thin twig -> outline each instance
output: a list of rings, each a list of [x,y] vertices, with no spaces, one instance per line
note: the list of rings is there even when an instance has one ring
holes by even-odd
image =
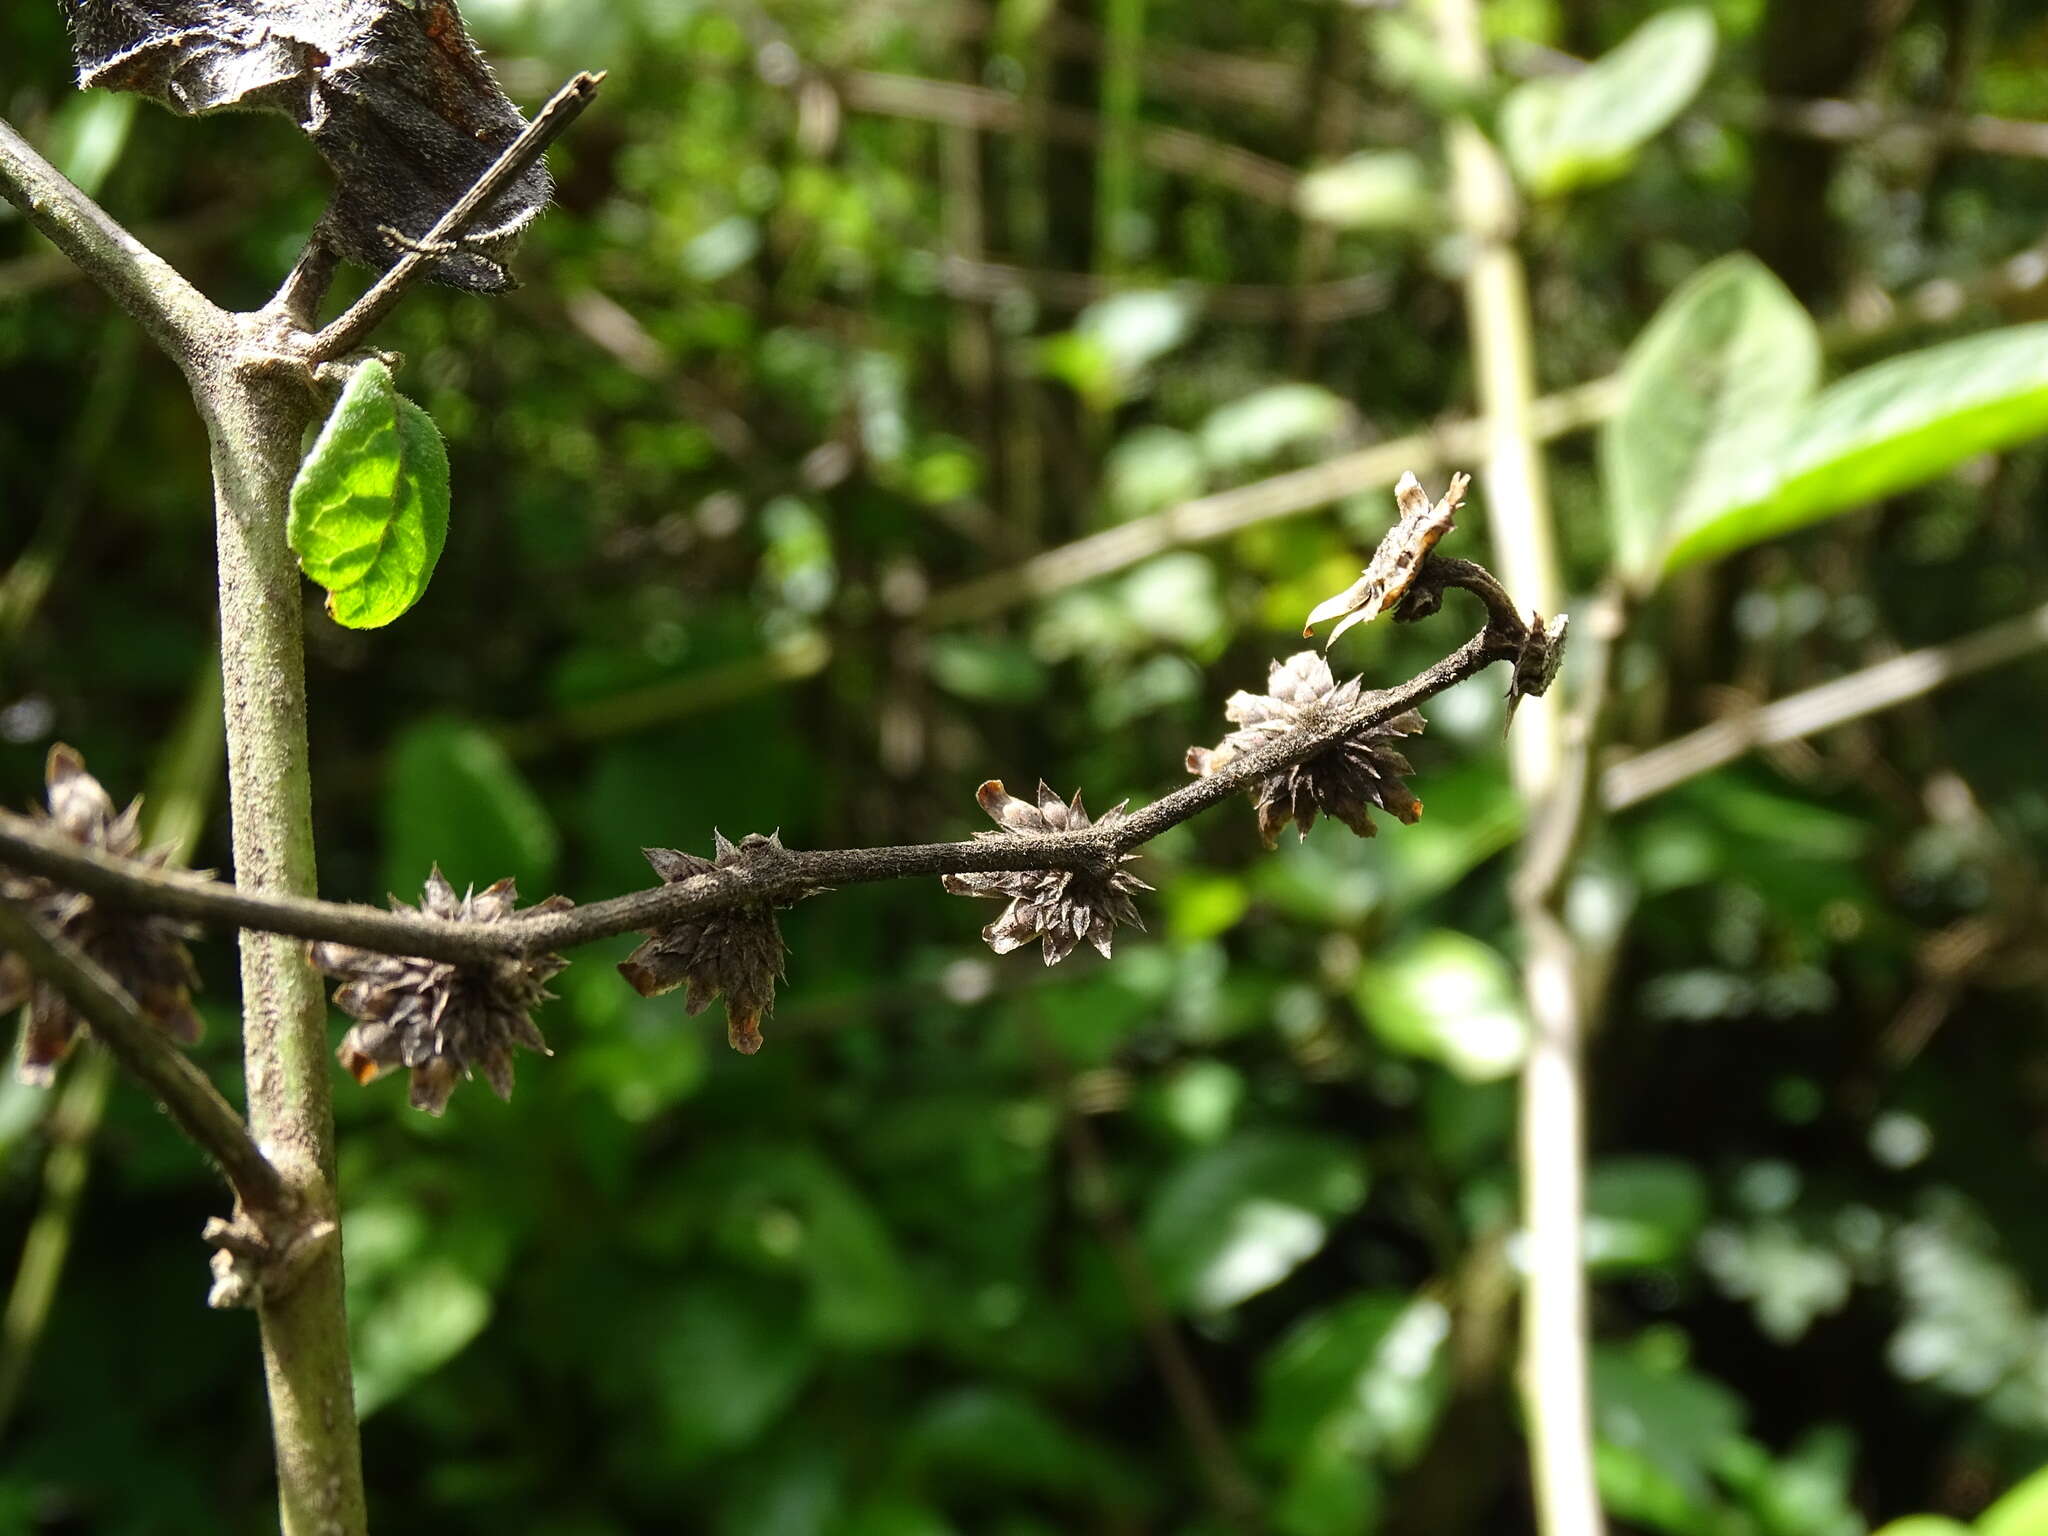
[[[1170,286],[1175,293],[1187,295],[1207,315],[1221,320],[1256,324],[1287,321],[1298,316],[1322,325],[1375,312],[1385,307],[1394,286],[1386,274],[1371,272],[1343,278],[1295,285],[1203,283],[1176,279]],[[1051,270],[968,258],[949,252],[937,260],[940,284],[949,297],[976,303],[997,303],[1016,295],[1028,295],[1045,306],[1077,311],[1115,294],[1146,285],[1140,280],[1120,280],[1089,272]]]
[[[1489,429],[1484,419],[1464,418],[1238,487],[1196,498],[1052,549],[1008,569],[964,582],[935,594],[919,617],[930,628],[966,622],[1121,571],[1168,550],[1209,541],[1262,522],[1303,513],[1365,490],[1392,486],[1405,469],[1426,477],[1480,453]],[[1590,426],[1610,414],[1619,395],[1619,379],[1610,376],[1538,399],[1531,407],[1531,429],[1540,441]]]
[[[1749,751],[1810,736],[1935,691],[1955,680],[1995,667],[2048,647],[2048,603],[2028,613],[1944,643],[1910,652],[1714,723],[1609,766],[1600,777],[1600,800],[1609,811],[1626,809],[1740,758]]]
[[[2048,159],[2048,123],[1951,112],[1905,110],[1873,103],[1824,98],[1810,99],[1774,98],[1766,100],[1755,116],[1757,124],[1782,133],[1834,143],[1889,139],[1916,146],[1956,147],[1987,154],[2021,158]]]
[[[45,877],[110,904],[258,931],[339,942],[388,953],[467,963],[554,951],[746,903],[795,901],[817,890],[896,879],[1010,870],[1098,868],[1208,808],[1243,792],[1263,776],[1314,756],[1334,742],[1405,711],[1520,650],[1522,628],[1511,614],[1491,614],[1489,624],[1455,651],[1402,685],[1364,695],[1356,706],[1248,754],[1113,823],[1082,832],[866,849],[799,851],[558,912],[514,917],[498,923],[465,923],[277,894],[254,894],[203,876],[159,869],[83,847],[29,818],[0,811],[0,863]]]
[[[112,297],[187,374],[221,347],[231,328],[230,318],[206,299],[178,271],[139,241],[30,146],[11,125],[0,119],[0,195],[16,206],[75,266]]]
[[[159,1101],[181,1131],[213,1159],[244,1207],[255,1213],[280,1212],[290,1203],[279,1173],[254,1142],[245,1124],[202,1071],[144,1018],[134,1004],[101,967],[61,935],[50,933],[15,903],[0,900],[0,945],[21,957],[40,980],[56,988],[90,1026],[96,1039]]]
[[[594,99],[604,74],[579,71],[549,101],[468,191],[346,312],[313,337],[305,352],[310,361],[331,360],[355,348],[395,305],[423,268],[468,230],[496,196],[533,165]]]

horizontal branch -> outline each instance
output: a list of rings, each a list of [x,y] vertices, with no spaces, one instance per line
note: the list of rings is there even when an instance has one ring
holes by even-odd
[[[495,197],[529,169],[593,100],[603,79],[603,73],[580,72],[560,88],[469,190],[350,308],[311,339],[306,356],[314,362],[336,358],[355,348],[397,303],[426,266],[473,225]]]
[[[182,1132],[214,1160],[243,1206],[257,1216],[285,1211],[291,1202],[279,1173],[255,1143],[243,1121],[203,1072],[148,1022],[117,984],[89,957],[61,935],[52,934],[15,903],[0,900],[0,947],[19,956],[40,981],[56,988],[89,1025],[95,1038],[165,1109]],[[134,870],[154,870],[154,866],[134,864]]]
[[[1084,146],[1097,145],[1105,132],[1100,118],[1085,110],[1053,104],[1030,104],[1017,95],[987,87],[872,71],[850,71],[824,77],[851,110],[1003,133],[1043,132],[1048,138]],[[1293,208],[1300,175],[1291,167],[1240,147],[1176,128],[1145,124],[1139,128],[1136,142],[1140,156],[1156,168],[1208,180],[1262,202]]]
[[[787,904],[824,889],[897,879],[999,871],[1106,868],[1123,854],[1212,806],[1245,791],[1265,776],[1315,756],[1340,739],[1394,717],[1521,650],[1527,634],[1512,610],[1494,607],[1485,628],[1436,664],[1396,687],[1365,694],[1355,706],[1241,757],[1115,822],[1079,832],[866,849],[791,851],[564,911],[512,917],[496,923],[467,923],[302,898],[251,894],[204,876],[162,869],[85,848],[30,818],[0,812],[0,861],[116,906],[459,964],[555,951],[629,932],[655,930],[708,912],[761,902]]]
[[[1052,549],[1008,569],[968,581],[935,594],[919,617],[930,628],[970,621],[1124,570],[1168,550],[1215,539],[1265,521],[1306,512],[1362,491],[1392,486],[1405,470],[1427,476],[1449,465],[1479,456],[1489,430],[1484,419],[1463,418],[1433,430],[1393,439],[1239,487],[1199,497]],[[1531,430],[1544,442],[1591,425],[1611,414],[1620,392],[1618,378],[1608,376],[1534,401]]]
[[[2003,664],[2048,647],[2048,603],[2025,614],[1952,641],[1910,652],[1717,722],[1609,766],[1600,777],[1601,798],[1608,811],[1625,809],[1662,793],[1691,778],[1726,765],[1754,749],[1797,740],[1918,698],[1958,679]]]
[[[1370,272],[1345,278],[1299,284],[1214,284],[1176,280],[1170,285],[1175,293],[1184,293],[1201,305],[1204,314],[1221,320],[1254,324],[1292,321],[1298,317],[1320,323],[1330,323],[1378,311],[1387,304],[1393,284],[1384,273]],[[1021,293],[1055,309],[1078,310],[1141,284],[1087,272],[1050,270],[986,261],[948,253],[937,259],[940,285],[948,297],[979,303],[995,303]]]
[[[1776,98],[1764,102],[1757,116],[1758,123],[1779,133],[1836,143],[1891,139],[1915,145],[1952,146],[1980,153],[2021,158],[2048,159],[2048,123],[1952,112],[1918,111],[1849,100]]]
[[[73,264],[114,299],[188,374],[223,343],[231,328],[230,318],[202,295],[175,268],[139,241],[35,150],[11,125],[0,119],[0,193]]]

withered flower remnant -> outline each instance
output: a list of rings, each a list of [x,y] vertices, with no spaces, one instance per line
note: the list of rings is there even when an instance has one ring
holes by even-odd
[[[687,984],[685,1008],[689,1015],[701,1013],[715,996],[724,995],[730,1048],[745,1054],[757,1053],[763,1042],[759,1021],[773,1009],[776,980],[783,974],[786,952],[772,902],[763,899],[691,917],[652,932],[617,969],[642,997],[659,996]],[[714,830],[715,860],[671,849],[647,848],[642,852],[665,883],[678,883],[722,869],[744,868],[781,857],[784,851],[777,834],[749,834],[736,845]]]
[[[65,889],[44,878],[0,869],[0,897],[18,904],[44,926],[77,946],[127,992],[144,1016],[173,1039],[188,1045],[199,1040],[203,1028],[190,1000],[198,979],[186,941],[197,934],[196,927],[175,918],[109,909],[85,894]],[[111,798],[74,749],[62,744],[52,746],[46,761],[47,809],[36,807],[33,816],[86,847],[160,866],[169,863],[169,849],[139,852],[140,798],[117,814]],[[18,954],[0,952],[0,1012],[29,1004],[18,1074],[29,1084],[47,1087],[84,1023],[56,987],[34,976]]]
[[[1005,954],[1040,938],[1045,965],[1057,964],[1084,938],[1106,958],[1111,955],[1114,930],[1120,923],[1145,928],[1131,895],[1153,888],[1121,867],[1136,857],[1124,852],[1106,872],[1049,869],[944,875],[943,887],[952,894],[1007,900],[1006,909],[983,929],[983,938],[996,954]],[[975,834],[980,840],[1051,835],[1113,825],[1124,817],[1126,801],[1091,821],[1078,789],[1071,802],[1064,802],[1041,781],[1036,804],[1010,795],[1000,779],[981,784],[976,800],[1002,830]]]
[[[1506,723],[1510,725],[1523,697],[1541,696],[1549,690],[1561,667],[1569,621],[1569,614],[1560,614],[1548,622],[1538,613],[1530,618],[1526,637],[1515,664],[1506,699]]]
[[[1391,742],[1424,730],[1423,718],[1412,710],[1342,737],[1311,758],[1259,778],[1248,791],[1256,807],[1260,834],[1269,849],[1289,819],[1304,838],[1319,810],[1348,825],[1359,837],[1376,834],[1368,807],[1377,806],[1407,825],[1419,819],[1423,806],[1404,782],[1413,767]],[[1189,771],[1205,778],[1235,760],[1296,731],[1316,728],[1358,705],[1363,694],[1359,677],[1338,685],[1326,660],[1316,651],[1304,651],[1271,664],[1267,695],[1238,691],[1226,703],[1225,716],[1238,726],[1215,749],[1190,748],[1186,759]]]
[[[1461,505],[1470,478],[1462,473],[1453,475],[1444,497],[1432,504],[1413,472],[1404,472],[1396,486],[1398,521],[1382,539],[1359,579],[1343,592],[1318,605],[1308,616],[1302,635],[1310,638],[1317,623],[1341,616],[1341,620],[1325,639],[1325,649],[1350,627],[1368,621],[1395,607],[1410,588],[1421,566],[1444,534],[1452,529],[1454,515]]]
[[[399,1066],[410,1071],[410,1104],[434,1116],[443,1113],[456,1080],[480,1072],[498,1097],[508,1100],[514,1084],[513,1046],[552,1055],[530,1016],[535,1007],[554,996],[544,985],[569,963],[554,954],[523,958],[508,955],[484,964],[454,964],[420,957],[394,956],[324,940],[309,946],[312,965],[344,983],[333,995],[336,1006],[358,1021],[346,1034],[336,1054],[357,1081],[364,1084]],[[458,897],[437,866],[429,876],[418,912],[452,922],[495,923],[512,916],[518,900],[515,882],[508,878]],[[561,911],[573,904],[566,897],[553,896],[526,910],[530,913]],[[416,910],[392,897],[395,912]]]

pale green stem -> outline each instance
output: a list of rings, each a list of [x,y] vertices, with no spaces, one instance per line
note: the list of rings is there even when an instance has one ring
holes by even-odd
[[[1578,947],[1559,909],[1569,852],[1535,877],[1526,865],[1516,884],[1515,908],[1523,939],[1523,986],[1533,1028],[1520,1086],[1520,1153],[1524,1232],[1521,1387],[1526,1407],[1538,1530],[1545,1536],[1599,1536],[1604,1527],[1595,1480],[1591,1415],[1587,1284],[1583,1266],[1585,1165],[1584,1009]],[[1553,616],[1561,604],[1563,586],[1534,411],[1536,388],[1526,272],[1515,242],[1519,204],[1500,153],[1468,117],[1447,124],[1454,202],[1466,247],[1465,298],[1484,437],[1479,476],[1501,577],[1517,602]],[[1525,705],[1509,738],[1513,779],[1534,824],[1583,809],[1589,776],[1570,773],[1556,692]],[[1471,87],[1483,86],[1490,72],[1476,0],[1434,0],[1437,32],[1449,70]],[[1581,702],[1578,722],[1589,735],[1600,701],[1593,696]]]

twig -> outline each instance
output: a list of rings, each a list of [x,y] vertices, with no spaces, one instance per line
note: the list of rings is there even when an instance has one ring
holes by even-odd
[[[749,902],[789,902],[822,888],[967,872],[1096,868],[1251,786],[1260,777],[1314,756],[1340,738],[1393,717],[1519,651],[1523,633],[1518,619],[1508,628],[1496,614],[1485,628],[1448,656],[1400,686],[1364,695],[1355,707],[1234,761],[1113,823],[1085,832],[866,849],[789,851],[771,863],[729,869],[554,913],[516,917],[496,923],[463,923],[268,892],[256,893],[190,873],[163,870],[84,848],[26,817],[0,811],[0,863],[44,876],[111,904],[304,939],[325,939],[389,953],[468,963],[558,950]]]
[[[140,1015],[134,1003],[96,963],[61,935],[49,933],[15,903],[0,900],[0,945],[20,956],[41,980],[55,987],[89,1024],[95,1037],[164,1107],[175,1124],[216,1163],[240,1202],[253,1213],[284,1211],[291,1204],[280,1175],[254,1142],[245,1124],[202,1071]]]
[[[852,110],[924,121],[976,127],[988,132],[1017,133],[1036,126],[1050,138],[1089,147],[1099,144],[1106,130],[1101,119],[1085,110],[1047,104],[1035,121],[1021,97],[991,88],[874,71],[851,71],[826,77]],[[1139,156],[1157,168],[1209,180],[1260,201],[1292,208],[1299,176],[1292,168],[1243,148],[1180,129],[1145,124],[1134,138]]]
[[[1306,512],[1363,490],[1392,486],[1405,469],[1426,476],[1481,452],[1489,429],[1484,419],[1463,418],[1431,431],[1390,440],[1300,469],[1194,499],[1055,548],[1011,568],[959,584],[935,594],[919,617],[931,628],[969,621],[1126,569],[1167,550],[1212,540],[1261,522]],[[1534,401],[1529,426],[1539,440],[1548,440],[1593,424],[1610,414],[1619,395],[1619,381],[1610,376]]]
[[[1687,780],[1736,760],[1751,750],[1797,740],[1920,697],[1961,678],[2003,664],[2048,647],[2048,603],[2027,613],[1952,641],[1910,652],[1701,728],[1609,766],[1600,776],[1600,797],[1605,809],[1616,811],[1632,807]]]
[[[5,197],[76,266],[114,299],[187,374],[221,348],[231,331],[231,319],[207,300],[181,274],[132,235],[41,156],[6,122],[0,119],[0,197]]]
[[[310,361],[331,360],[355,348],[395,305],[426,263],[438,256],[482,215],[490,201],[533,165],[594,99],[604,74],[579,71],[549,101],[468,191],[346,312],[313,337],[305,352]]]
[[[2048,123],[1952,112],[1912,111],[1872,103],[1825,98],[1811,99],[1771,98],[1755,114],[1755,122],[1778,132],[1833,143],[1894,139],[1917,146],[1958,147],[1984,154],[2048,160]]]
[[[1382,273],[1365,273],[1345,278],[1292,285],[1268,284],[1210,284],[1176,279],[1172,291],[1188,295],[1208,317],[1252,324],[1288,321],[1298,316],[1317,323],[1331,323],[1384,309],[1392,290],[1392,282]],[[1027,294],[1042,304],[1065,310],[1078,310],[1143,283],[1137,280],[1118,280],[1090,272],[1057,271],[967,258],[949,252],[938,259],[939,282],[949,297],[976,303],[997,303],[1013,295]]]

